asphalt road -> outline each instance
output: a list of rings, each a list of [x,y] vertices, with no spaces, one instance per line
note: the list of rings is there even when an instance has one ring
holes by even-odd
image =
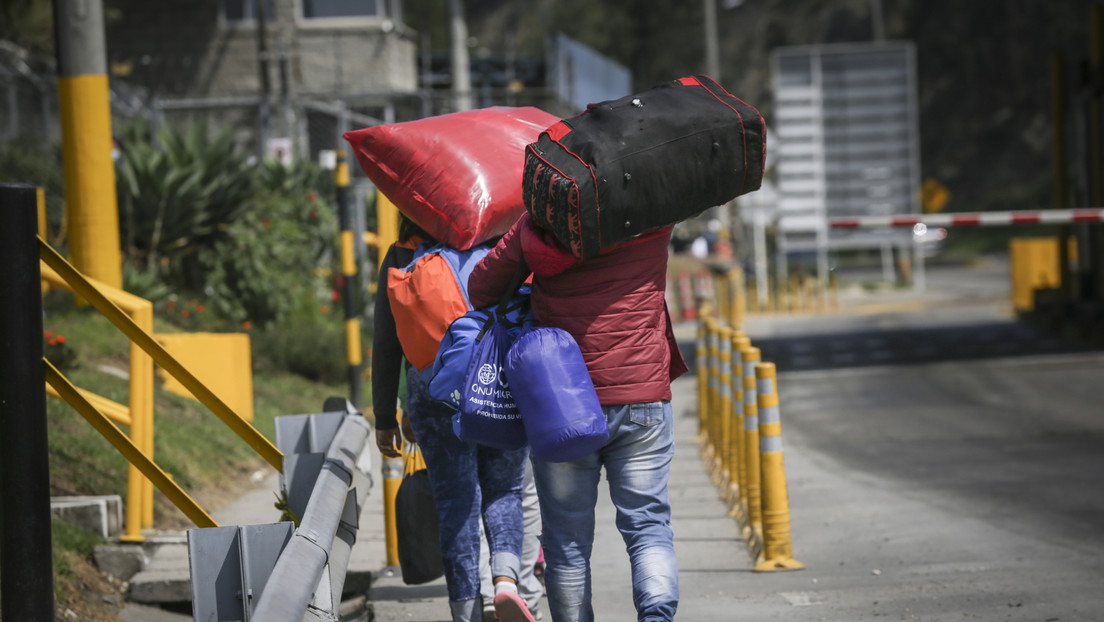
[[[867,516],[853,525],[854,553],[852,562],[896,566],[915,575],[916,600],[903,600],[903,591],[883,600],[882,613],[906,619],[1104,620],[1104,352],[1085,344],[1038,332],[1015,320],[1008,304],[1008,268],[998,257],[974,266],[929,267],[927,292],[895,292],[891,298],[851,296],[843,307],[853,312],[826,316],[751,318],[746,331],[765,359],[777,363],[787,459],[800,459],[863,484],[872,497],[885,496],[885,503],[872,505]],[[794,530],[839,529],[827,511],[821,524],[809,517]],[[878,616],[878,595],[872,593],[868,610],[854,612],[857,619]],[[808,494],[803,481],[790,481],[792,497]]]

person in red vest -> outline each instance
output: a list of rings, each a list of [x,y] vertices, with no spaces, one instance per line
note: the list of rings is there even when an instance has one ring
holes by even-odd
[[[678,602],[678,576],[668,495],[668,481],[674,446],[670,382],[688,370],[675,341],[665,299],[667,260],[672,227],[660,229],[607,249],[585,260],[577,260],[552,234],[537,227],[525,213],[471,273],[468,285],[472,306],[492,305],[501,298],[522,258],[533,270],[531,306],[537,324],[565,329],[578,342],[608,424],[609,442],[591,455],[569,462],[551,462],[532,457],[542,516],[546,590],[553,621],[592,622],[590,557],[594,536],[595,507],[600,474],[604,468],[617,514],[616,523],[624,539],[632,567],[633,597],[639,620],[673,620]]]

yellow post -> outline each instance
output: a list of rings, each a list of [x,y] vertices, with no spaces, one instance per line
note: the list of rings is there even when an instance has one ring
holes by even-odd
[[[47,224],[47,218],[45,196],[44,188],[37,186],[36,191],[37,211],[38,231],[40,236],[44,239],[48,239]],[[44,296],[49,291],[49,284],[44,279],[41,283],[41,291]]]
[[[705,425],[709,420],[709,362],[704,358],[708,356],[709,349],[707,345],[708,335],[705,329],[705,318],[699,313],[698,318],[698,348],[694,357],[694,364],[697,368],[698,378],[698,442],[703,453],[709,436],[705,430]]]
[[[405,466],[404,457],[394,458],[383,457],[381,468],[383,479],[384,526],[386,561],[387,566],[398,566],[400,562],[398,552],[396,506],[397,493],[402,480]],[[401,422],[402,414],[401,410],[398,415]]]
[[[718,332],[719,353],[718,378],[718,407],[716,447],[713,466],[713,475],[714,483],[718,485],[721,498],[725,496],[731,479],[728,467],[729,463],[729,454],[728,450],[730,443],[732,406],[730,377],[732,373],[732,338],[733,330],[729,327],[719,327]]]
[[[61,123],[66,204],[69,236],[69,256],[73,264],[86,275],[117,288],[123,287],[114,163],[112,159],[112,138],[109,85],[106,70],[106,54],[102,4],[100,0],[89,0],[78,3],[55,0],[55,38],[57,42],[59,115]]]
[[[381,265],[386,253],[390,246],[398,240],[399,226],[398,209],[382,192],[377,190],[376,200],[378,247],[378,260]]]
[[[737,266],[729,270],[727,274],[731,295],[731,303],[730,312],[728,317],[729,325],[735,329],[742,329],[747,303],[747,298],[746,285],[743,270]]]
[[[133,421],[140,422],[140,430],[132,430],[131,434],[144,454],[151,462],[155,461],[154,450],[155,441],[154,404],[154,368],[153,359],[132,340],[130,347],[130,358],[129,367],[131,376],[129,386],[129,404]],[[142,528],[148,528],[153,526],[154,515],[153,482],[147,478],[143,478],[141,499],[142,509]],[[137,326],[148,334],[152,335],[154,327],[152,303],[142,300],[131,312],[131,316]]]
[[[762,541],[762,520],[761,503],[757,390],[756,384],[755,367],[761,360],[760,349],[750,346],[741,351],[743,374],[744,408],[744,452],[747,488],[746,499],[748,524],[743,533],[753,548],[757,548]]]
[[[747,517],[747,477],[745,451],[745,414],[743,380],[742,352],[751,346],[749,339],[740,331],[733,336],[733,371],[731,381],[734,390],[733,401],[734,406],[733,433],[730,439],[734,476],[730,491],[730,516],[736,518],[743,527],[746,523]]]
[[[755,371],[757,382],[759,417],[759,434],[762,494],[763,552],[754,569],[758,572],[802,569],[804,565],[792,558],[792,536],[782,447],[780,415],[775,364],[768,362],[757,364]]]
[[[707,353],[707,335],[704,317],[699,314],[697,321],[697,343],[695,360],[698,389],[698,431],[697,440],[703,451],[707,440],[706,427],[708,419],[708,398]]]
[[[718,451],[716,425],[720,416],[719,405],[719,348],[718,333],[719,329],[716,319],[712,317],[706,318],[708,341],[708,389],[709,419],[707,423],[708,436],[707,441],[707,447],[706,464],[708,468],[712,469],[713,460]]]

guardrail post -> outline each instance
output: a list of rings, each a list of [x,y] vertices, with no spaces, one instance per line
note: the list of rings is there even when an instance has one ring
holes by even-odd
[[[6,290],[5,303],[0,306],[0,348],[9,363],[0,375],[0,497],[0,618],[11,620],[54,620],[54,608],[47,423],[42,338],[41,282],[37,240],[37,190],[29,184],[0,184],[0,282]]]
[[[790,516],[782,447],[780,414],[775,365],[769,361],[756,365],[755,371],[759,417],[759,437],[762,490],[763,553],[754,569],[758,572],[803,569],[803,565],[792,558],[792,544]]]

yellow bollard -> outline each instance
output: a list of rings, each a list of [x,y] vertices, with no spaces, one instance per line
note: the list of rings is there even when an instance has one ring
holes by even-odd
[[[733,300],[733,309],[730,318],[730,325],[735,329],[742,330],[744,325],[744,321],[747,311],[747,288],[745,276],[742,268],[737,267],[732,269],[729,274],[735,294]]]
[[[707,364],[706,327],[704,319],[699,315],[697,326],[696,372],[698,385],[698,431],[697,440],[703,451],[706,443],[706,423],[708,416],[707,391],[708,387]]]
[[[733,370],[729,380],[733,391],[732,431],[729,448],[731,480],[729,490],[728,502],[730,507],[730,516],[736,518],[741,525],[746,521],[746,504],[742,502],[742,495],[746,494],[746,471],[744,457],[744,399],[741,354],[742,350],[750,346],[750,342],[742,331],[736,331],[732,339],[733,361]]]
[[[755,367],[761,360],[760,349],[750,346],[741,351],[743,374],[744,408],[744,452],[747,489],[745,497],[748,521],[743,533],[754,550],[762,541],[762,519],[760,491],[760,475],[757,401]]]
[[[732,338],[733,330],[728,327],[721,327],[718,331],[719,354],[718,401],[718,414],[716,426],[716,448],[713,469],[713,476],[714,482],[719,488],[720,495],[723,500],[731,479],[729,469],[729,452],[731,429],[732,402],[730,377],[732,373]]]
[[[757,382],[757,398],[759,413],[759,434],[762,494],[763,550],[754,570],[758,572],[802,569],[804,565],[792,558],[792,536],[782,447],[779,402],[777,390],[776,369],[773,363],[766,362],[757,365],[755,371]]]
[[[715,436],[713,429],[717,415],[716,404],[717,385],[717,374],[716,369],[718,354],[716,339],[716,321],[711,317],[705,317],[705,324],[706,345],[705,372],[707,381],[706,394],[707,409],[704,430],[703,459],[707,470],[711,467],[713,455],[715,454]]]
[[[726,502],[731,503],[734,494],[738,495],[738,485],[739,427],[742,423],[742,381],[740,377],[740,364],[738,343],[740,339],[746,339],[745,333],[739,329],[733,329],[727,339],[727,346],[730,352],[730,369],[723,379],[730,396],[730,405],[726,415],[728,421],[725,435],[724,458],[724,468],[727,473],[727,479],[722,497]]]
[[[383,458],[381,467],[383,479],[386,564],[390,566],[399,566],[396,519],[396,496],[402,480],[404,465],[403,458]]]

